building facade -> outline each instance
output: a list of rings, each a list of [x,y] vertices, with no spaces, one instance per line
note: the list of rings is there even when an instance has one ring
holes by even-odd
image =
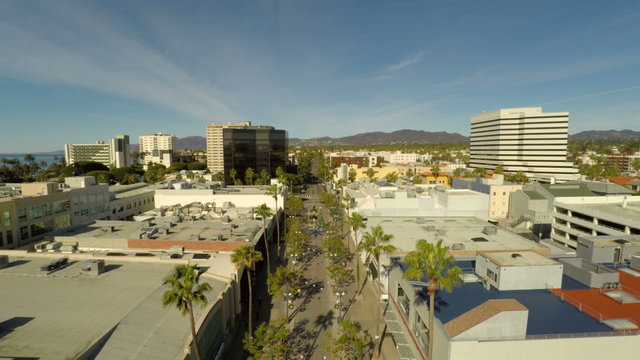
[[[105,144],[102,140],[94,144],[65,144],[65,158],[66,164],[72,164],[78,162],[89,161],[101,163],[108,167],[111,166],[111,144]]]
[[[571,163],[566,161],[567,151],[568,127],[569,112],[543,113],[541,106],[532,108],[519,108],[501,109],[473,115],[471,119],[470,152],[470,167],[492,170],[501,165],[506,173],[514,173],[521,171],[529,177],[544,179],[572,180],[577,178],[578,171]]]
[[[161,164],[168,168],[172,164],[174,156],[177,152],[177,136],[169,134],[155,133],[157,134],[152,134],[141,136],[139,138],[140,153],[145,152],[144,162],[144,166],[150,162]]]
[[[131,165],[131,156],[129,136],[127,135],[117,135],[110,140],[111,150],[111,163],[117,168],[127,167]]]
[[[275,170],[280,166],[283,170],[287,164],[288,150],[288,144],[286,131],[276,129],[270,126],[252,126],[250,122],[239,124],[207,124],[206,132],[207,148],[207,166],[212,173],[223,172],[227,182],[231,181],[230,170],[235,170],[239,179],[244,178],[247,168],[252,168],[257,176],[264,168],[271,176],[275,176]]]
[[[117,135],[107,143],[103,141],[99,141],[94,144],[65,144],[65,158],[66,164],[72,164],[78,162],[88,161],[101,163],[108,167],[114,166],[116,168],[127,167],[131,165],[129,135]]]

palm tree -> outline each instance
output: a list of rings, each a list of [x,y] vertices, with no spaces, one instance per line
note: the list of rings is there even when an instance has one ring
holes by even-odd
[[[236,249],[233,253],[231,257],[232,261],[238,270],[243,267],[243,266],[247,268],[247,276],[249,296],[249,316],[248,329],[249,337],[252,338],[252,321],[253,317],[252,312],[252,303],[253,305],[252,295],[251,268],[255,262],[262,260],[262,254],[254,249],[251,245],[247,245],[240,248]]]
[[[378,309],[377,314],[377,335],[380,336],[378,350],[378,354],[380,354],[382,339],[380,328],[381,319],[380,318],[381,298],[381,285],[380,276],[382,268],[379,259],[381,253],[387,254],[396,250],[396,246],[389,244],[394,235],[385,234],[381,226],[379,225],[374,227],[368,232],[364,234],[363,239],[360,245],[367,255],[366,265],[369,270],[370,266],[371,257],[375,258],[375,263],[377,267],[377,284],[376,288],[377,292]]]
[[[267,263],[268,271],[272,270],[271,269],[270,264],[270,254],[267,235],[266,224],[267,218],[271,218],[273,215],[270,208],[265,204],[263,204],[254,209],[254,214],[262,218],[263,222],[263,233],[266,252],[267,258]]]
[[[229,176],[231,179],[233,184],[234,183],[235,185],[235,180],[237,175],[237,171],[235,169],[231,169],[229,172]]]
[[[413,280],[422,281],[426,277],[427,287],[427,292],[429,296],[429,315],[428,346],[428,355],[427,359],[431,360],[433,357],[433,347],[434,311],[435,295],[437,290],[444,289],[450,293],[454,287],[462,283],[461,277],[463,272],[459,267],[450,265],[456,261],[448,252],[449,248],[445,246],[443,248],[441,238],[435,245],[423,239],[418,241],[415,250],[406,255],[404,262],[410,267],[404,272],[404,277]]]
[[[278,198],[280,194],[281,196],[282,188],[277,184],[271,184],[267,189],[266,194],[271,196],[274,198],[275,202],[276,225],[277,231],[277,238],[276,242],[277,248],[277,255],[279,259],[280,253],[280,245],[279,247],[280,239],[280,231],[279,218]]]
[[[347,221],[354,233],[354,240],[356,255],[356,283],[359,287],[360,275],[359,263],[360,259],[360,247],[358,241],[358,235],[359,229],[364,228],[365,224],[364,222],[364,218],[360,213],[355,212],[350,215]]]
[[[245,172],[245,176],[246,184],[249,185],[253,185],[253,180],[255,176],[255,174],[254,170],[250,167],[248,168],[247,168]]]
[[[211,290],[210,284],[205,282],[200,284],[200,277],[204,270],[200,270],[195,266],[188,264],[184,265],[177,265],[174,273],[168,276],[164,280],[164,285],[168,285],[172,288],[164,293],[162,301],[164,306],[173,305],[184,315],[189,314],[192,340],[192,347],[197,360],[201,360],[200,350],[197,341],[197,336],[193,311],[193,304],[196,303],[202,306],[206,305],[207,301],[205,292]]]

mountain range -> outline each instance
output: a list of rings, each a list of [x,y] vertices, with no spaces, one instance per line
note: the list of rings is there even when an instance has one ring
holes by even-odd
[[[350,136],[334,138],[330,137],[320,137],[307,139],[293,138],[289,138],[289,145],[294,146],[351,145],[396,144],[418,143],[433,144],[461,144],[469,142],[469,138],[458,133],[438,132],[431,132],[420,130],[411,130],[406,129],[390,132],[374,132],[362,133]],[[640,140],[640,131],[626,130],[590,130],[577,133],[569,136],[569,140],[600,140],[615,141]],[[183,150],[187,149],[192,150],[206,150],[206,139],[202,136],[189,136],[178,139],[178,149]],[[53,155],[64,154],[64,150],[57,150],[47,153],[43,152],[37,154],[51,154]],[[139,144],[131,144],[131,152],[139,150]]]

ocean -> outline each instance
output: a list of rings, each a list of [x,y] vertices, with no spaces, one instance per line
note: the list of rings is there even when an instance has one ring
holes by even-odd
[[[48,165],[54,162],[54,157],[56,156],[64,158],[64,154],[32,154],[34,157],[36,162],[38,162],[45,161]],[[0,154],[0,158],[9,158],[7,159],[18,158],[23,164],[24,162],[24,156],[27,154]]]

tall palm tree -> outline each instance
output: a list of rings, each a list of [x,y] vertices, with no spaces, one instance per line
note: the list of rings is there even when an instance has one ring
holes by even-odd
[[[164,306],[173,305],[184,315],[189,314],[192,339],[192,347],[197,360],[201,359],[200,349],[197,343],[197,336],[193,311],[193,307],[194,303],[204,306],[207,302],[205,292],[211,290],[210,284],[205,282],[200,284],[200,277],[204,270],[200,270],[195,266],[189,264],[176,266],[174,273],[168,276],[164,280],[164,285],[168,285],[172,288],[164,293],[162,301]]]
[[[434,311],[435,295],[437,290],[444,289],[450,293],[455,285],[456,286],[462,283],[461,277],[463,272],[459,267],[451,265],[455,262],[455,258],[448,253],[449,248],[442,245],[441,239],[435,244],[430,243],[423,239],[417,242],[415,250],[411,252],[405,257],[404,262],[410,267],[404,272],[404,277],[412,280],[423,281],[426,277],[427,287],[427,292],[429,296],[429,315],[428,346],[428,360],[433,359],[433,347]]]
[[[263,204],[254,209],[254,214],[262,218],[263,222],[263,234],[266,252],[267,258],[267,262],[268,272],[272,271],[271,270],[270,263],[270,254],[267,235],[266,224],[267,218],[271,218],[273,215],[270,208],[265,204]]]
[[[280,194],[281,196],[282,188],[276,184],[271,184],[267,189],[266,194],[271,196],[274,198],[275,202],[276,225],[277,231],[277,238],[276,242],[277,250],[277,255],[279,259],[280,253],[280,226],[278,204],[278,198]]]
[[[350,215],[347,221],[354,233],[354,240],[356,255],[356,284],[359,288],[360,274],[359,264],[360,260],[360,247],[358,241],[358,235],[359,229],[364,228],[365,225],[364,218],[360,213],[355,212]]]
[[[364,234],[361,246],[367,255],[366,265],[368,269],[372,257],[374,258],[377,268],[377,284],[376,288],[377,292],[378,309],[377,314],[377,335],[379,336],[378,355],[379,356],[381,347],[382,339],[380,328],[381,322],[380,312],[381,304],[381,282],[380,277],[382,269],[379,258],[381,253],[388,254],[396,250],[396,246],[389,244],[394,235],[385,234],[381,226],[379,225],[374,227],[368,232]]]
[[[237,269],[241,269],[243,266],[247,268],[247,276],[249,296],[249,315],[248,330],[249,336],[251,339],[253,331],[252,326],[253,320],[252,307],[253,303],[252,296],[251,268],[255,262],[262,260],[262,254],[254,249],[251,245],[247,245],[242,247],[235,250],[232,255],[231,259]]]

